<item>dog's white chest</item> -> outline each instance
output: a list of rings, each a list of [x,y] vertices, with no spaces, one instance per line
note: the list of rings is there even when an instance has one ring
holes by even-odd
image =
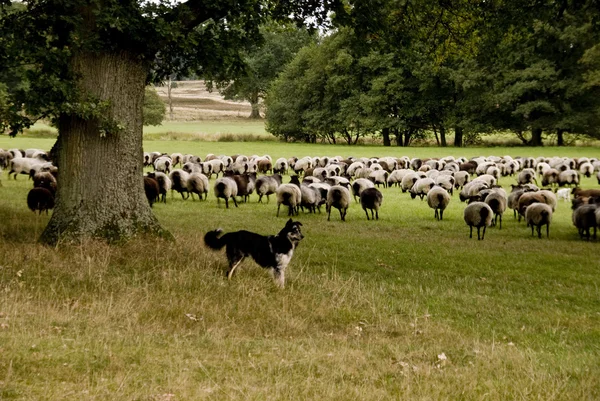
[[[285,268],[289,263],[293,255],[294,250],[292,248],[288,253],[284,254],[277,254],[275,258],[276,261],[279,268]]]

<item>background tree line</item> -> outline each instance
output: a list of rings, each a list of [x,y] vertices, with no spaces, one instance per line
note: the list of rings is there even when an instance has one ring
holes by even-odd
[[[600,97],[598,89],[600,82],[599,11],[593,1],[482,1],[451,1],[447,2],[374,0],[352,3],[345,11],[332,16],[336,29],[303,47],[272,83],[265,95],[267,130],[284,140],[314,142],[318,140],[354,144],[363,136],[381,137],[384,145],[408,146],[416,138],[433,133],[439,145],[446,146],[451,135],[454,146],[464,146],[480,135],[501,131],[514,133],[525,145],[541,146],[543,138],[552,135],[560,146],[564,144],[563,134],[572,133],[599,138]]]

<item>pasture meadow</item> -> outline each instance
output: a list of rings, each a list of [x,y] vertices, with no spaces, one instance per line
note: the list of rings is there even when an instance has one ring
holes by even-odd
[[[28,211],[25,200],[32,183],[23,176],[9,181],[3,172],[0,181],[0,400],[263,400],[267,399],[448,400],[596,400],[600,398],[600,284],[600,241],[581,241],[572,225],[570,205],[559,201],[548,239],[533,237],[529,228],[513,219],[511,210],[506,211],[502,229],[488,228],[485,240],[469,239],[462,213],[465,206],[455,193],[442,221],[436,221],[426,203],[396,188],[381,188],[384,198],[379,221],[368,221],[358,203],[352,204],[344,224],[335,209],[328,223],[325,211],[293,217],[303,223],[304,237],[288,269],[286,289],[277,289],[266,271],[247,259],[230,282],[225,279],[225,255],[203,247],[203,233],[221,226],[226,231],[243,229],[274,235],[287,221],[287,209],[276,219],[276,199],[258,205],[256,194],[237,208],[218,205],[211,190],[206,201],[183,200],[176,194],[153,208],[159,220],[177,239],[172,242],[143,237],[115,247],[96,242],[53,249],[35,243],[49,217]],[[146,140],[144,150],[200,154],[271,154],[272,158],[309,155],[398,156],[553,155],[600,157],[600,148],[382,148],[252,142],[248,143]],[[0,138],[0,148],[52,147],[52,138]],[[594,178],[583,178],[582,187],[599,187]],[[506,188],[516,180],[507,176],[499,181]]]

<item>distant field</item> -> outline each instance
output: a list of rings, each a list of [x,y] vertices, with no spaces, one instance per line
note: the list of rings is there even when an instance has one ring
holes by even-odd
[[[207,201],[184,201],[176,194],[153,208],[160,222],[175,235],[176,243],[143,238],[115,248],[98,243],[50,250],[34,242],[49,218],[28,212],[24,202],[31,183],[23,177],[8,181],[4,172],[0,192],[0,400],[238,400],[296,400],[321,399],[358,400],[600,400],[600,291],[599,241],[580,241],[570,219],[570,204],[559,202],[548,238],[538,239],[507,210],[502,230],[489,228],[484,241],[470,239],[462,215],[464,205],[455,193],[442,221],[435,221],[427,204],[395,188],[381,188],[385,198],[379,221],[367,221],[359,205],[352,203],[345,224],[334,209],[329,223],[325,213],[299,214],[305,236],[289,267],[287,289],[277,290],[265,271],[248,260],[230,283],[224,278],[225,256],[203,248],[203,233],[220,226],[226,231],[246,229],[266,234],[276,233],[287,219],[285,207],[277,219],[275,200],[258,205],[256,196],[238,208],[219,206],[211,191]],[[418,156],[516,154],[509,149],[462,149],[351,147],[295,144],[170,141],[145,141],[145,149],[172,152],[244,154],[369,156],[387,154]],[[599,148],[517,149],[531,155],[582,155],[600,157]],[[0,138],[0,147],[50,147],[52,139]],[[582,186],[598,188],[597,182],[589,177]],[[499,182],[507,188],[515,179],[508,176]]]

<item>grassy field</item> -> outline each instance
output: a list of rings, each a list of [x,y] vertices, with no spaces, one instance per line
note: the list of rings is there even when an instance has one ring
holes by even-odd
[[[361,208],[353,203],[343,224],[335,210],[329,223],[325,214],[299,214],[305,237],[291,262],[286,289],[278,290],[264,270],[247,260],[231,282],[224,278],[225,256],[205,249],[201,240],[206,231],[221,226],[225,231],[247,229],[266,234],[278,232],[288,217],[275,217],[277,203],[257,204],[256,196],[238,208],[220,208],[211,192],[207,201],[182,201],[178,195],[154,207],[158,219],[176,238],[175,243],[143,238],[115,248],[97,242],[51,250],[35,243],[48,218],[27,211],[24,200],[31,184],[23,177],[9,181],[3,172],[0,197],[0,400],[228,400],[303,399],[517,400],[600,400],[600,277],[599,242],[581,241],[571,223],[569,204],[559,203],[548,238],[540,240],[507,212],[502,230],[489,228],[484,241],[470,239],[462,216],[463,206],[455,193],[442,222],[436,222],[428,205],[394,188],[383,189],[384,203],[378,222],[367,221]],[[205,154],[329,155],[356,156],[532,155],[600,156],[600,148],[474,148],[462,149],[354,147],[254,142],[241,143],[180,141],[145,141],[145,150]],[[0,137],[0,148],[51,147],[53,139]],[[583,187],[599,187],[594,179],[584,179]],[[515,178],[503,178],[500,183],[508,188]]]

